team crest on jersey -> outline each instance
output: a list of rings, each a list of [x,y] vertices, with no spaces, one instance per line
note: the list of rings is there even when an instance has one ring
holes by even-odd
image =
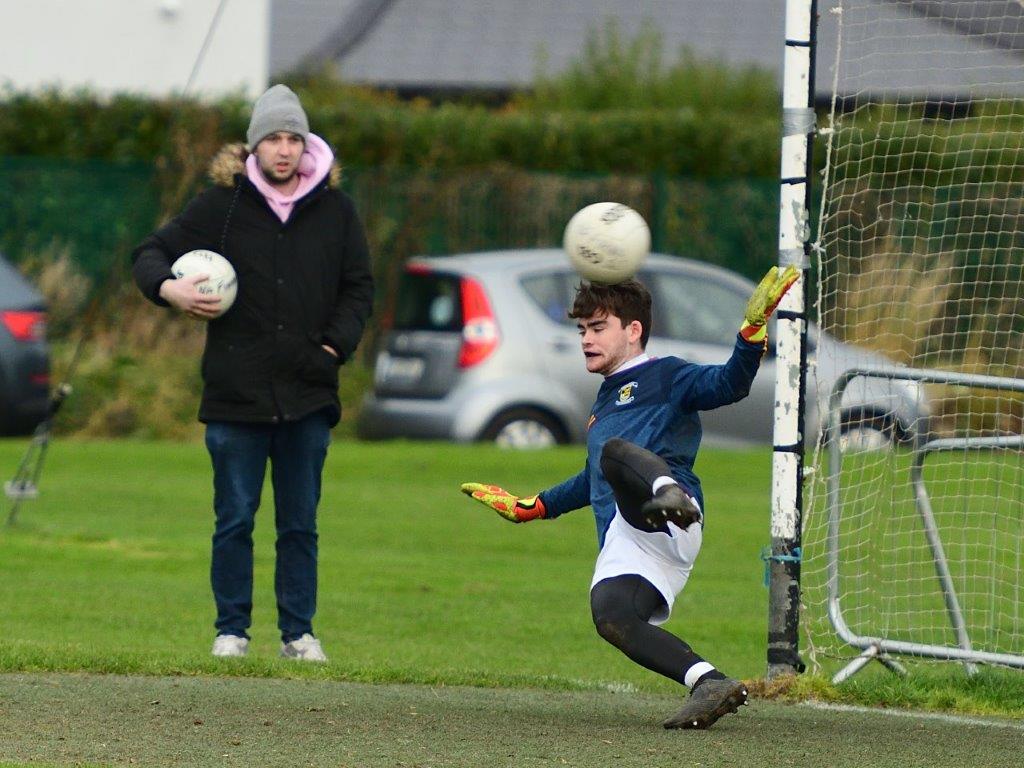
[[[638,386],[638,382],[634,380],[620,387],[618,393],[618,399],[615,403],[616,406],[627,405],[635,400],[634,391]]]

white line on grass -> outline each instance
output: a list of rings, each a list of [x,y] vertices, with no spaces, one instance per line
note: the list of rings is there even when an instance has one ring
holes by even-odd
[[[802,702],[801,706],[831,711],[865,713],[917,719],[937,720],[960,725],[971,725],[1011,729],[1024,731],[1024,723],[1018,723],[1001,720],[993,720],[938,713],[921,712],[825,703],[813,701],[809,702]]]
[[[588,690],[605,691],[615,693],[635,693],[639,690],[632,683],[624,682],[614,682],[594,681],[578,679],[569,679],[570,683],[582,690]]]

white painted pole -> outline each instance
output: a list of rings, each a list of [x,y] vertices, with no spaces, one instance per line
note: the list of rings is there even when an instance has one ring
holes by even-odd
[[[806,366],[806,324],[805,289],[809,265],[809,218],[811,161],[814,130],[814,52],[817,0],[786,0],[782,135],[778,259],[780,267],[796,265],[804,274],[784,298],[777,311],[773,473],[771,519],[771,555],[768,562],[769,582],[768,678],[803,671],[804,666],[798,654],[802,499],[804,448],[803,426]]]

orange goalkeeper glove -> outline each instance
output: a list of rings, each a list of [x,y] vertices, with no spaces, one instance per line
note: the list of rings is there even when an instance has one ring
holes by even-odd
[[[767,336],[766,323],[789,288],[799,279],[801,271],[791,264],[781,273],[777,267],[773,266],[755,289],[749,300],[745,311],[744,322],[739,332],[744,340],[755,343],[764,342]]]
[[[546,514],[545,506],[538,495],[526,498],[520,498],[496,485],[491,485],[476,483],[466,483],[461,485],[461,491],[467,495],[493,509],[504,518],[512,522],[519,523],[544,518]]]

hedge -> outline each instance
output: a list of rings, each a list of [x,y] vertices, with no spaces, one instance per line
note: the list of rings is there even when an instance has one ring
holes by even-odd
[[[539,112],[488,109],[480,106],[450,104],[434,107],[421,103],[371,102],[364,98],[328,104],[312,103],[306,107],[313,130],[330,142],[345,163],[362,167],[393,167],[451,169],[503,163],[526,169],[568,172],[662,173],[708,177],[771,176],[777,174],[778,127],[774,118],[743,119],[733,114],[682,109]],[[0,156],[38,156],[55,158],[154,162],[180,155],[182,141],[191,146],[210,146],[244,137],[250,107],[239,99],[226,99],[213,104],[122,95],[106,100],[84,92],[63,96],[51,91],[35,95],[7,92],[0,100]]]

